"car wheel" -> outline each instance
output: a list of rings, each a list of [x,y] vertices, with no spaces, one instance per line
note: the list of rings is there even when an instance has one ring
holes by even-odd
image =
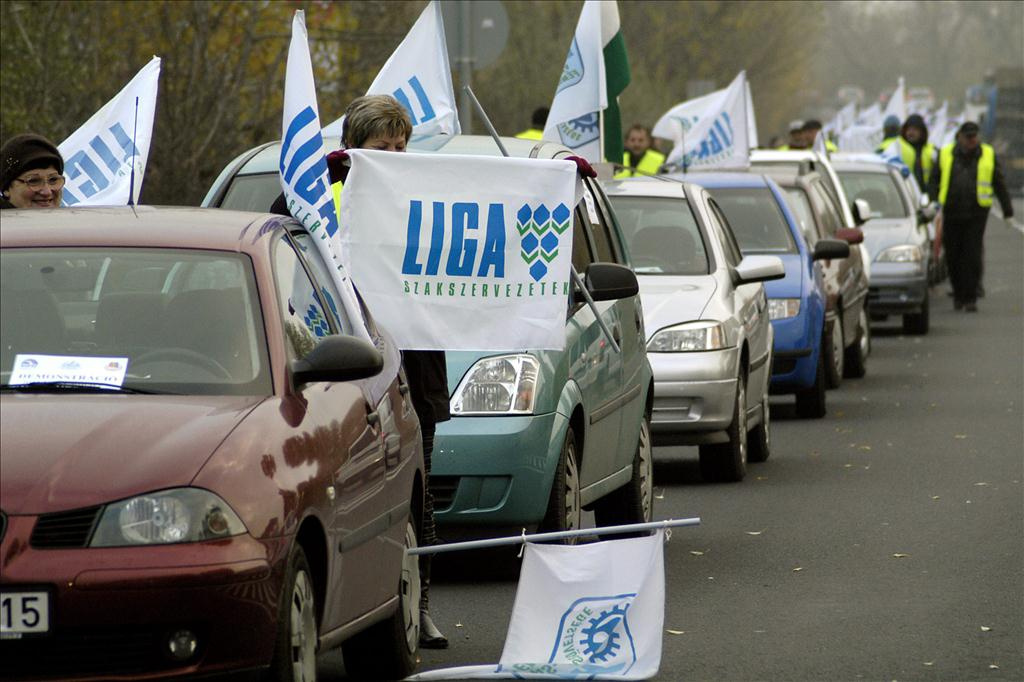
[[[407,677],[414,670],[419,639],[420,621],[419,605],[420,597],[420,580],[418,556],[404,553],[398,590],[399,605],[391,617],[348,639],[342,646],[346,672],[351,678],[362,679],[395,680]],[[405,550],[413,549],[418,545],[415,530],[411,518],[407,523],[405,535]]]
[[[916,313],[903,315],[903,330],[905,334],[920,335],[928,334],[930,323],[930,314],[928,297],[926,296],[922,304],[920,312]]]
[[[748,461],[753,462],[764,462],[769,458],[771,442],[770,439],[770,416],[769,399],[766,391],[761,404],[762,416],[761,423],[752,430],[748,445],[749,450]]]
[[[866,307],[861,310],[858,320],[857,341],[846,349],[845,376],[851,378],[860,378],[866,375],[867,368],[866,364],[871,348],[869,317]]]
[[[632,467],[632,476],[629,482],[598,501],[595,506],[595,520],[598,526],[604,526],[650,522],[653,517],[653,450],[650,431],[649,419],[646,415],[641,422],[637,447],[634,455]]]
[[[838,388],[841,384],[844,371],[845,347],[844,331],[842,321],[842,314],[841,310],[832,327],[826,365],[827,388]]]
[[[573,430],[570,425],[567,430],[561,453],[550,492],[547,511],[541,526],[541,532],[553,532],[580,529],[582,522],[582,512],[576,438]],[[578,538],[567,538],[562,544],[576,544]]]
[[[819,356],[813,385],[796,393],[796,414],[802,418],[823,418],[826,413],[825,349],[823,345],[819,350]]]
[[[301,546],[296,543],[290,554],[284,584],[285,594],[278,616],[278,632],[268,679],[278,682],[304,682],[316,679],[316,651],[318,643],[318,631],[315,594],[311,574],[305,554]]]
[[[739,482],[745,477],[748,452],[748,438],[746,408],[746,377],[741,375],[737,381],[736,401],[734,417],[727,430],[729,443],[705,445],[699,447],[699,464],[702,477],[708,481]]]

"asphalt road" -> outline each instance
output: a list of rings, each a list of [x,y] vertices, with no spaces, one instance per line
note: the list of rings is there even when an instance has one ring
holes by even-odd
[[[954,313],[945,283],[933,288],[931,333],[923,337],[904,337],[896,323],[877,326],[867,376],[828,393],[828,415],[822,420],[795,419],[791,398],[772,400],[773,452],[768,462],[751,466],[747,479],[739,484],[706,484],[700,479],[695,448],[656,449],[656,518],[701,516],[701,527],[677,529],[665,550],[666,592],[664,649],[659,680],[1024,680],[1024,301],[1024,228],[1011,227],[993,214],[986,235],[985,297],[977,314]],[[432,593],[433,618],[453,642],[447,651],[421,651],[420,670],[499,661],[516,587],[514,554],[444,555]],[[320,673],[327,679],[343,679],[339,655],[323,656]]]

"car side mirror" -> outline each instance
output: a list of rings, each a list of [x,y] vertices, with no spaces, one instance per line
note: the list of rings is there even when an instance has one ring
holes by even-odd
[[[855,222],[858,227],[867,222],[871,216],[871,211],[870,204],[865,200],[857,197],[852,204],[852,212]]]
[[[921,200],[921,206],[918,210],[917,214],[919,223],[923,224],[931,222],[937,216],[937,209],[930,201],[927,195],[922,195]]]
[[[846,241],[849,244],[855,245],[864,242],[864,233],[860,229],[854,228],[843,228],[836,231],[836,238]]]
[[[739,284],[746,284],[781,279],[785,277],[785,269],[783,263],[777,256],[745,256],[734,270],[734,283]]]
[[[587,269],[584,276],[584,283],[593,301],[617,300],[635,296],[639,291],[638,281],[634,272],[630,269],[622,265],[611,263],[592,263]],[[576,302],[586,301],[578,291],[574,294]]]
[[[812,254],[812,261],[848,258],[850,254],[850,243],[839,239],[820,239],[815,245]]]
[[[291,363],[293,381],[296,386],[307,383],[323,381],[336,382],[362,379],[378,375],[383,370],[383,355],[368,341],[354,337],[341,335],[332,335],[323,338],[305,357]]]

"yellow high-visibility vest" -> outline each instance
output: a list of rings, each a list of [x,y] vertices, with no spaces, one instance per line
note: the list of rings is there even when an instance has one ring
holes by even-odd
[[[535,128],[530,128],[519,133],[515,135],[516,138],[534,140],[542,140],[543,131],[539,129]]]
[[[338,226],[340,229],[341,221],[341,195],[343,187],[343,183],[339,181],[331,184]]]
[[[623,165],[625,168],[614,176],[616,179],[636,176],[638,173],[642,176],[658,174],[657,173],[666,160],[664,155],[652,149],[647,149],[641,159],[637,166],[634,168],[630,166],[630,154],[627,150],[623,156]]]
[[[990,207],[993,202],[993,188],[992,184],[995,166],[995,156],[993,147],[982,142],[981,147],[981,153],[978,163],[976,177],[976,193],[979,206],[984,207]],[[955,143],[950,143],[942,148],[939,159],[940,179],[939,204],[945,204],[949,187],[954,153]]]
[[[923,182],[927,185],[932,170],[935,153],[935,149],[934,145],[930,143],[926,143],[922,148],[922,157],[921,161]],[[916,160],[917,150],[912,144],[901,137],[900,141],[902,161],[913,171]]]

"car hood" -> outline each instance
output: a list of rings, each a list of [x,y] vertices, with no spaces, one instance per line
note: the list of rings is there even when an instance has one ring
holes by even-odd
[[[638,275],[638,279],[645,320],[645,327],[649,336],[662,328],[679,323],[700,319],[717,286],[715,278],[711,276],[653,276]]]
[[[785,271],[785,278],[764,282],[765,291],[768,298],[802,298],[803,256],[799,254],[773,254],[764,254],[778,257],[784,265]]]
[[[918,235],[916,219],[912,217],[895,219],[885,219],[873,218],[861,227],[864,234],[864,242],[873,257],[877,256],[880,251],[891,246],[903,244],[920,244],[923,240],[923,235]]]
[[[7,514],[36,514],[92,506],[159,489],[188,485],[216,448],[235,427],[263,398],[258,396],[198,396],[6,394],[0,398],[0,503]]]

